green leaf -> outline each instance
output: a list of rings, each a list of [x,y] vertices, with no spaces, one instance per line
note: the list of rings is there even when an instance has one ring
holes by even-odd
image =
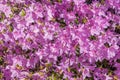
[[[52,68],[52,63],[46,63],[45,65],[48,70],[51,66]]]
[[[97,67],[101,67],[102,64],[99,60],[95,63]]]
[[[103,61],[99,61],[99,60],[95,63],[97,67],[105,68],[109,68],[110,64],[109,66],[109,61],[106,59],[101,60]]]
[[[8,30],[11,32],[13,32],[14,28],[12,23],[8,26]]]
[[[117,25],[115,28],[115,32],[118,34],[120,34],[120,25]]]
[[[102,62],[102,67],[105,68],[109,67],[109,61],[107,59],[103,59]]]
[[[65,22],[64,18],[60,18],[62,19],[56,19],[56,20],[60,25],[61,28],[64,28],[67,24]]]
[[[0,15],[0,22],[3,21],[4,21],[5,17],[6,17],[4,12],[1,12]]]
[[[25,10],[23,8],[20,13],[21,14],[19,15],[24,17],[26,14]]]
[[[4,60],[1,56],[0,58],[0,65],[3,65],[4,64]]]
[[[92,41],[97,39],[96,36],[92,35],[88,38]]]
[[[83,25],[84,24],[87,23],[87,18],[84,17],[82,20]]]
[[[12,18],[15,16],[13,14],[9,14],[9,17]]]
[[[62,0],[57,0],[58,3],[62,3]]]
[[[87,77],[83,80],[94,80],[94,77],[92,76],[91,77]]]
[[[99,0],[99,3],[104,4],[105,2],[105,0]]]
[[[63,74],[57,73],[59,72],[52,71],[50,77],[49,75],[48,80],[63,80]]]
[[[0,73],[0,79],[4,78],[3,77],[3,73],[1,71]]]
[[[74,21],[76,23],[74,24],[79,24],[79,21],[77,17]]]
[[[80,45],[78,43],[75,48],[75,52],[76,56],[78,56],[79,58],[80,54]]]
[[[14,14],[19,14],[20,13],[20,9],[19,8],[14,6],[14,7],[11,8],[11,12]]]

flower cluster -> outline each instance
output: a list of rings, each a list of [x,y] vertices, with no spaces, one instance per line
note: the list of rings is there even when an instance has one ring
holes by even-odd
[[[120,0],[0,0],[0,80],[120,80]]]

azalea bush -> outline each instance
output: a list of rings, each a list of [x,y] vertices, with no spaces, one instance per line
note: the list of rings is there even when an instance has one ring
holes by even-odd
[[[120,80],[120,0],[0,0],[0,80]]]

